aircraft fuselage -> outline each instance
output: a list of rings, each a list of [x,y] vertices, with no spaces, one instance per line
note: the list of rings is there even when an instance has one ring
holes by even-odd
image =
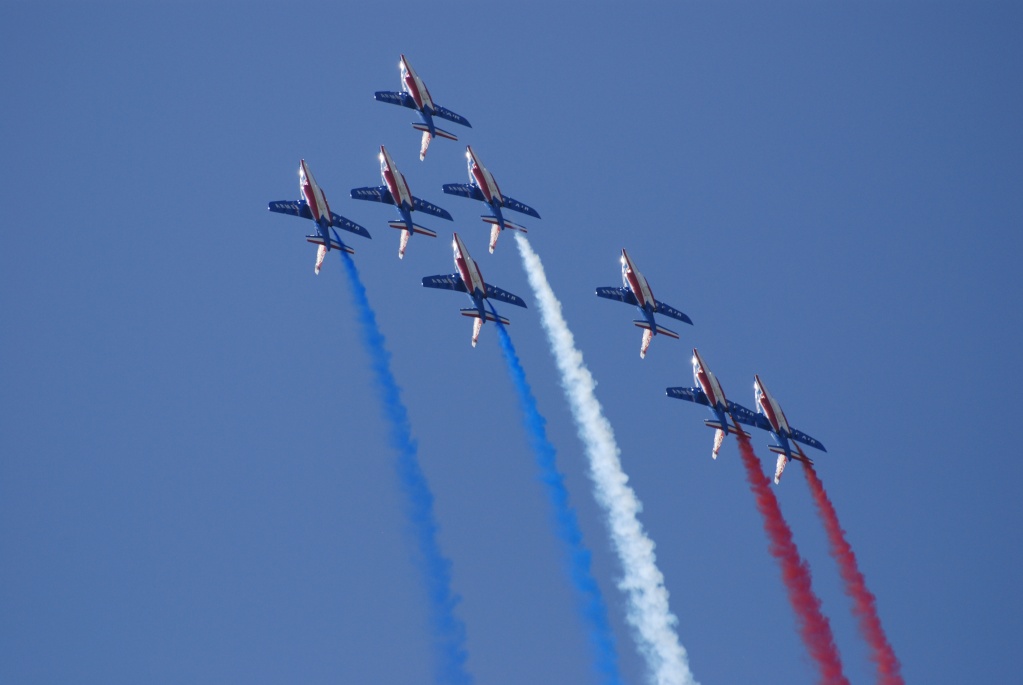
[[[487,298],[486,286],[477,263],[471,257],[460,237],[455,232],[452,243],[455,264],[471,299],[479,310],[481,315],[484,315],[483,299]]]
[[[323,191],[316,182],[303,158],[300,163],[300,190],[311,211],[319,233],[324,240],[326,249],[331,250],[330,243],[329,227],[331,223],[331,212]]]
[[[646,278],[636,268],[624,248],[621,259],[623,282],[624,287],[630,290],[636,298],[639,310],[650,325],[652,330],[656,335],[656,324],[654,318],[654,310],[656,306],[656,301]]]
[[[793,455],[789,439],[791,428],[780,406],[763,384],[758,375],[755,375],[755,393],[757,408],[767,419],[772,428],[771,432],[783,450],[786,457],[792,459]]]
[[[420,111],[429,115],[434,111],[434,104],[428,90],[423,82],[408,62],[407,58],[402,53],[400,62],[402,89],[412,97]]]

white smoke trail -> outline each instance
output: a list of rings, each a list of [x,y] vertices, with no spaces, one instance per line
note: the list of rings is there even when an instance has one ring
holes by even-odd
[[[652,682],[662,685],[696,685],[690,670],[686,652],[675,631],[677,619],[670,610],[663,576],[656,564],[653,543],[645,533],[637,517],[642,505],[629,485],[619,459],[620,453],[611,428],[594,393],[595,382],[574,344],[574,338],[563,317],[561,307],[546,278],[542,263],[524,236],[516,233],[516,240],[530,284],[538,301],[543,326],[562,377],[562,384],[590,463],[590,476],[594,483],[596,499],[606,512],[613,544],[624,569],[619,586],[628,596],[627,620],[634,627],[640,651],[646,660]]]

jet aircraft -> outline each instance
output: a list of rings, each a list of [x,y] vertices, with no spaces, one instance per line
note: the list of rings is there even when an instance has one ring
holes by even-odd
[[[470,128],[471,124],[464,117],[434,103],[430,93],[421,79],[412,68],[405,56],[401,55],[399,66],[401,73],[401,92],[380,91],[375,93],[374,98],[379,101],[402,106],[419,111],[423,123],[412,123],[413,128],[423,132],[419,159],[424,161],[431,139],[435,136],[457,141],[457,136],[439,128],[434,124],[433,117],[439,117]]]
[[[638,307],[644,318],[633,322],[636,326],[644,329],[641,346],[640,357],[644,358],[654,334],[662,334],[678,340],[679,334],[657,324],[654,317],[655,312],[660,313],[692,325],[691,319],[685,314],[662,302],[656,300],[645,277],[637,270],[624,248],[620,260],[622,268],[623,287],[597,287],[596,292],[597,296],[620,301]]]
[[[755,375],[754,390],[758,413],[752,415],[754,422],[750,424],[770,432],[778,444],[769,446],[769,451],[779,454],[774,481],[777,485],[788,460],[797,459],[811,465],[812,461],[802,450],[797,442],[825,452],[827,451],[820,442],[808,435],[791,427],[788,422],[779,404],[767,390],[759,376]]]
[[[695,378],[700,387],[695,388],[673,387],[666,390],[668,396],[709,406],[716,416],[715,420],[704,421],[707,425],[716,429],[713,454],[716,459],[726,425],[728,433],[743,433],[748,439],[749,435],[737,425],[743,424],[769,431],[779,444],[769,446],[770,451],[778,454],[774,481],[777,485],[789,460],[796,459],[812,465],[813,461],[803,452],[798,442],[826,452],[824,446],[814,438],[791,427],[776,400],[769,394],[758,375],[755,376],[755,396],[757,413],[726,399],[716,378],[707,369],[697,351],[694,348],[693,365]],[[732,423],[728,424],[725,414],[732,418]]]
[[[444,184],[443,191],[448,194],[456,195],[478,200],[488,204],[494,215],[482,215],[481,220],[492,225],[489,251],[493,254],[500,231],[507,228],[518,230],[525,233],[526,229],[504,218],[502,208],[510,209],[540,219],[537,211],[521,202],[502,194],[490,171],[484,167],[470,145],[466,147],[466,154],[470,184]]]
[[[697,349],[693,348],[692,362],[694,379],[698,387],[668,387],[665,392],[668,396],[708,406],[716,418],[704,421],[706,425],[715,429],[712,457],[716,459],[726,433],[735,434],[741,433],[748,438],[749,434],[738,425],[739,422],[750,423],[756,415],[750,410],[727,399],[716,376],[705,365]]]
[[[318,245],[317,256],[313,273],[318,274],[327,251],[334,249],[342,250],[353,255],[355,250],[341,242],[334,228],[339,228],[371,239],[369,232],[363,227],[331,211],[324,194],[312,175],[304,159],[300,163],[299,173],[301,198],[297,201],[273,201],[268,204],[269,211],[315,220],[317,234],[305,236],[308,242]]]
[[[398,255],[402,259],[412,232],[423,234],[432,237],[436,237],[436,232],[413,223],[411,213],[416,210],[451,221],[452,217],[447,211],[412,195],[406,180],[397,168],[385,147],[381,145],[379,156],[381,176],[385,184],[381,186],[357,188],[351,190],[351,198],[373,201],[396,206],[401,216],[400,220],[390,221],[389,226],[402,230]]]
[[[474,319],[471,345],[475,347],[483,324],[487,321],[499,322],[504,325],[509,325],[509,321],[496,313],[489,301],[494,299],[525,308],[526,304],[520,297],[484,282],[477,263],[472,258],[457,233],[454,233],[452,244],[457,273],[449,275],[440,275],[424,277],[422,282],[424,287],[452,290],[467,293],[473,303],[473,307],[461,309],[461,314]]]

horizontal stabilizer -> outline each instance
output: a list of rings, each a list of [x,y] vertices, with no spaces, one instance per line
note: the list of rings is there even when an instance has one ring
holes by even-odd
[[[798,451],[791,451],[787,454],[783,447],[776,445],[769,445],[769,451],[781,455],[787,456],[790,458],[805,462],[810,465],[814,464],[813,460]]]
[[[491,311],[484,311],[484,316],[487,321],[498,322],[506,326],[511,324],[508,319]],[[474,318],[480,318],[480,313],[478,309],[474,308],[466,308],[464,309],[460,309],[460,313],[464,316]]]
[[[671,397],[688,401],[707,406],[711,405],[706,395],[701,388],[670,387],[666,389],[666,394]]]
[[[303,201],[273,201],[268,204],[268,210],[272,212],[286,214],[312,220],[313,216],[311,211],[307,203]]]
[[[412,109],[418,110],[415,100],[408,94],[404,92],[399,92],[379,91],[374,94],[374,98],[379,101],[402,106]]]
[[[739,429],[732,425],[722,426],[719,421],[709,419],[704,421],[706,426],[719,430],[727,430],[728,433],[733,434],[737,434],[741,432],[745,437],[750,438],[750,434],[744,430]]]
[[[527,308],[525,301],[521,298],[509,292],[489,284],[485,284],[488,299],[493,299],[517,306]]]
[[[412,227],[413,232],[429,236],[430,237],[437,237],[437,233],[431,230],[414,223],[413,222]],[[389,226],[396,229],[405,230],[408,228],[406,222],[399,220],[394,220],[387,223]]]
[[[444,275],[428,276],[422,279],[422,283],[424,287],[450,290],[467,293],[468,292],[459,274]]]
[[[502,206],[517,212],[525,214],[538,219],[541,218],[536,210],[521,202],[505,195],[503,198]]]
[[[617,287],[598,287],[595,294],[599,297],[620,301],[634,306],[638,306],[638,301],[629,289]]]
[[[355,250],[341,242],[335,239],[330,239],[330,249],[334,249],[343,251],[349,254],[355,254]],[[308,242],[319,245],[324,245],[325,243],[324,239],[318,235],[309,235],[305,237]]]
[[[469,121],[460,115],[446,108],[435,105],[434,117],[436,116],[461,125],[471,128]]]
[[[453,220],[452,216],[445,210],[433,204],[416,197],[412,197],[413,209],[419,211],[441,218],[451,221]]]
[[[371,238],[371,237],[367,229],[356,223],[338,214],[331,212],[331,225],[337,228],[348,231],[366,238]]]
[[[656,306],[656,312],[664,315],[684,322],[691,325],[693,323],[687,315],[665,303],[657,301]]]
[[[443,184],[443,192],[447,194],[460,196],[481,201],[486,203],[486,198],[482,192],[477,186],[469,184]]]
[[[350,195],[354,199],[373,201],[393,205],[394,201],[387,186],[382,186],[355,188],[350,191]]]
[[[634,325],[646,330],[654,330],[655,334],[661,334],[675,339],[679,339],[679,334],[656,323],[652,329],[651,325],[645,320],[634,320]]]
[[[454,141],[458,140],[457,136],[438,127],[434,126],[433,130],[433,134],[439,137]],[[426,124],[418,123],[412,123],[412,127],[418,131],[429,132],[430,128]]]
[[[503,219],[504,228],[516,230],[527,233],[527,229],[512,222],[506,219]],[[481,219],[485,222],[492,225],[499,226],[499,219],[496,217],[488,215],[481,215]]]

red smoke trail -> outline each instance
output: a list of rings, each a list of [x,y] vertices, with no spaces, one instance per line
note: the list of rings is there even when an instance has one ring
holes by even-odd
[[[855,556],[838,521],[836,512],[821,482],[812,466],[805,465],[804,471],[814,500],[826,528],[832,555],[839,566],[841,576],[846,586],[846,593],[854,600],[854,613],[858,619],[860,629],[871,650],[871,659],[875,664],[881,685],[904,685],[899,663],[881,625],[876,608],[875,597],[867,588]]]
[[[769,551],[781,565],[783,580],[787,590],[790,602],[796,614],[799,632],[804,644],[820,670],[820,682],[829,685],[849,685],[849,681],[844,676],[840,659],[827,618],[822,614],[820,599],[813,593],[809,568],[801,558],[793,541],[791,530],[783,518],[775,496],[748,439],[740,434],[738,440],[741,454],[751,489],[755,493],[757,507],[764,519],[764,527],[770,539]]]

